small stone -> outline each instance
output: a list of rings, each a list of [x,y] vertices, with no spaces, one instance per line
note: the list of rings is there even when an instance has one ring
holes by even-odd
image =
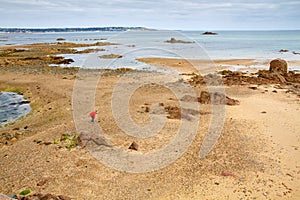
[[[71,198],[63,195],[58,195],[58,198],[61,200],[71,200]]]
[[[129,147],[129,149],[137,151],[138,149],[138,144],[134,142],[132,142],[132,143]]]
[[[219,185],[220,183],[219,182],[215,182],[215,185]]]
[[[255,90],[259,89],[255,86],[250,86],[249,89]]]
[[[263,114],[264,114],[268,113],[265,111],[260,112]]]
[[[42,186],[46,184],[47,180],[43,180],[39,182],[38,181],[37,186]]]
[[[277,93],[277,90],[274,90],[271,92],[276,93]]]
[[[145,109],[145,113],[146,111],[148,113],[150,110],[149,106],[148,108],[147,106]]]
[[[44,145],[48,145],[52,144],[52,142],[43,142]]]
[[[266,196],[268,195],[267,192],[264,192],[263,195]]]

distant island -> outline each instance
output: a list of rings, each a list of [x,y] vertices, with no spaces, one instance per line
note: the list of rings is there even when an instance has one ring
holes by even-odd
[[[1,28],[0,26],[0,32],[13,33],[32,33],[51,32],[77,32],[96,31],[151,31],[156,30],[143,27],[99,27],[79,28]]]
[[[208,31],[201,34],[204,35],[216,35],[218,34],[214,32],[210,32]]]

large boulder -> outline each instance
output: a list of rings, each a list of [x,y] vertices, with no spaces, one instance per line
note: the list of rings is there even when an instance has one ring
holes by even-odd
[[[278,73],[282,75],[286,75],[287,73],[287,69],[288,65],[286,61],[278,58],[276,59],[275,59],[270,62],[270,66],[269,71],[272,72]]]

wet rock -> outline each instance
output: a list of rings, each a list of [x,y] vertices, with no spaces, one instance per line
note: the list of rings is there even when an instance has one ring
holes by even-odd
[[[129,149],[137,151],[139,147],[137,143],[133,142],[132,143],[129,147]]]
[[[56,64],[70,64],[75,61],[72,59],[64,59],[62,60],[57,62]]]
[[[271,72],[278,73],[282,75],[285,75],[287,73],[287,69],[288,65],[286,61],[278,58],[276,59],[275,59],[270,62],[270,66],[269,71]]]

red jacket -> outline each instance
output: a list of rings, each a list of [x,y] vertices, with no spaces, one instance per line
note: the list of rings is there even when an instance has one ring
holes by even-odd
[[[93,112],[90,113],[90,117],[95,117],[97,113],[93,111]]]

